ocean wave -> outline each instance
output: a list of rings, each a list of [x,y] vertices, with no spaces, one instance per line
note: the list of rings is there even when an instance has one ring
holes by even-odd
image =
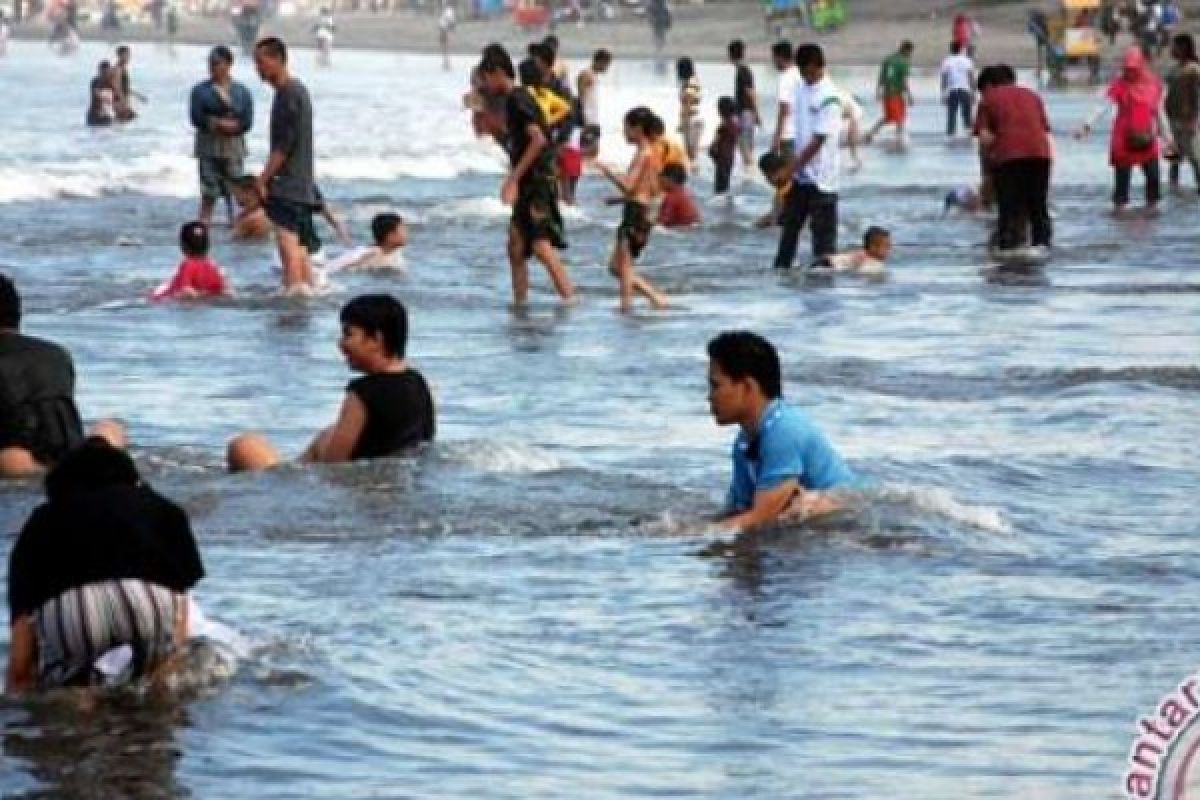
[[[960,523],[984,532],[1006,535],[1012,535],[1014,530],[1011,524],[1005,519],[1000,510],[993,507],[970,505],[959,500],[948,490],[938,487],[924,487],[892,484],[881,488],[875,494],[878,499],[908,506],[918,511]]]
[[[564,464],[559,458],[544,450],[527,445],[489,441],[457,442],[439,447],[439,455],[448,460],[463,463],[477,470],[494,473],[515,474],[548,473],[564,469]]]

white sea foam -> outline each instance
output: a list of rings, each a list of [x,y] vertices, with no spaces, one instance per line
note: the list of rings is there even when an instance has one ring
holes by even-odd
[[[880,492],[881,497],[910,505],[919,510],[961,523],[985,532],[1007,535],[1012,535],[1014,530],[1011,524],[1005,519],[1000,510],[992,507],[970,505],[957,500],[950,491],[939,487],[924,487],[900,485],[891,485]]]
[[[552,472],[563,468],[564,464],[560,459],[548,452],[528,445],[487,441],[455,443],[446,447],[443,452],[454,461],[461,461],[474,468],[486,472],[509,474],[523,474]]]

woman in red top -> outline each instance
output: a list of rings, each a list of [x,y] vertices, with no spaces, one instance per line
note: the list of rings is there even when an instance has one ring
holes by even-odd
[[[1093,124],[1112,109],[1116,112],[1110,140],[1110,162],[1114,169],[1115,181],[1113,200],[1115,210],[1122,211],[1129,204],[1131,175],[1133,167],[1140,167],[1146,179],[1146,210],[1153,210],[1160,200],[1159,139],[1163,130],[1159,120],[1163,91],[1162,84],[1148,64],[1140,49],[1135,46],[1126,50],[1119,75],[1107,89],[1106,97],[1110,102],[1098,110],[1076,135],[1081,138],[1091,133]]]
[[[995,244],[1001,250],[1013,249],[1025,244],[1027,224],[1033,247],[1049,247],[1051,240],[1051,223],[1048,210],[1048,197],[1053,151],[1048,120],[1043,102],[1034,91],[1017,85],[1015,71],[1005,64],[984,68],[978,80],[982,98],[976,115],[975,132],[979,139],[983,162],[992,179],[999,215]]]

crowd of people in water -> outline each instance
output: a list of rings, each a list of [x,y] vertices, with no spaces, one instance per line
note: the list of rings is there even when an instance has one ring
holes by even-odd
[[[876,224],[865,228],[861,249],[839,250],[838,231],[843,149],[856,169],[859,149],[891,127],[893,149],[907,148],[912,43],[905,42],[881,64],[876,87],[882,116],[867,128],[861,103],[831,80],[821,46],[778,41],[770,52],[779,76],[775,120],[766,120],[743,42],[729,43],[734,93],[716,98],[719,124],[703,152],[705,98],[692,60],[679,58],[677,137],[658,113],[642,105],[625,112],[621,132],[633,155],[625,168],[600,161],[600,92],[614,56],[598,49],[573,83],[553,37],[533,43],[519,63],[499,43],[484,47],[465,99],[476,133],[496,140],[510,163],[498,193],[512,210],[506,245],[515,305],[528,302],[531,258],[542,262],[560,299],[574,301],[574,287],[560,254],[568,235],[559,204],[578,202],[576,188],[587,170],[611,184],[620,214],[609,263],[623,312],[641,295],[657,310],[671,301],[636,268],[657,226],[684,229],[701,222],[701,210],[689,187],[702,156],[713,161],[713,193],[728,195],[739,160],[745,174],[757,169],[776,194],[758,226],[780,229],[774,267],[792,268],[806,224],[812,241],[807,270],[883,275],[891,254],[891,233]],[[102,684],[169,670],[196,612],[186,593],[205,575],[186,513],[145,484],[126,450],[126,430],[110,420],[86,430],[74,400],[74,364],[64,347],[21,333],[22,307],[18,287],[0,275],[0,478],[44,477],[45,499],[22,529],[10,556],[8,592],[12,635],[7,680],[9,691]],[[234,237],[275,237],[285,293],[306,295],[322,285],[312,259],[322,246],[313,221],[323,214],[349,249],[326,269],[396,268],[409,234],[401,216],[385,212],[372,219],[373,246],[351,249],[345,227],[316,184],[311,98],[290,68],[285,42],[265,37],[252,50],[258,75],[273,89],[267,161],[258,175],[246,172],[246,141],[255,121],[252,94],[232,77],[233,53],[219,46],[208,55],[209,78],[193,87],[188,102],[201,195],[197,215],[180,229],[181,262],[174,276],[150,295],[154,302],[228,295],[233,288],[210,254],[210,230],[220,202]],[[816,425],[784,398],[781,359],[769,340],[751,332],[731,331],[714,336],[707,348],[710,413],[719,425],[737,426],[728,492],[720,518],[723,531],[749,532],[781,520],[802,520],[837,510],[862,482]],[[955,39],[939,71],[948,138],[964,128],[978,139],[980,184],[950,192],[946,208],[996,210],[995,249],[1050,248],[1052,232],[1047,200],[1056,152],[1049,119],[1038,92],[1018,84],[1013,68],[999,63],[976,70],[969,40]],[[388,293],[351,298],[341,309],[339,350],[353,373],[336,416],[297,457],[300,463],[327,464],[398,455],[433,441],[437,429],[434,399],[425,378],[407,362],[408,310]],[[1183,160],[1198,171],[1195,135],[1200,109],[1200,68],[1191,36],[1178,34],[1166,90],[1138,48],[1127,51],[1098,114],[1115,109],[1110,151],[1116,209],[1126,208],[1132,168],[1146,174],[1148,208],[1159,202],[1158,160],[1166,153],[1175,183]],[[130,51],[122,46],[113,65],[102,64],[92,86],[96,125],[134,119]],[[231,471],[270,469],[284,460],[274,445],[255,433],[231,440],[226,458]],[[755,153],[759,128],[770,133],[766,152]],[[1097,118],[1091,118],[1076,133],[1087,136]]]

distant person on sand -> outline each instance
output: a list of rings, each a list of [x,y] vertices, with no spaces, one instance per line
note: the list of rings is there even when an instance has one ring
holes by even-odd
[[[704,131],[704,122],[701,110],[702,88],[697,76],[694,64],[691,58],[683,57],[677,60],[676,73],[679,90],[679,122],[678,129],[683,138],[688,158],[693,165],[697,164],[700,144]]]
[[[840,165],[840,140],[843,114],[839,91],[827,75],[824,54],[818,45],[807,44],[798,48],[795,55],[803,80],[796,93],[795,130],[795,153],[789,169],[794,182],[780,215],[782,228],[774,266],[779,269],[789,269],[793,266],[800,232],[807,223],[811,229],[813,261],[837,253],[838,198]]]
[[[183,258],[171,280],[155,289],[150,298],[155,301],[174,300],[188,300],[229,295],[230,291],[226,280],[220,269],[209,255],[210,244],[208,227],[204,222],[197,220],[183,225],[180,231],[180,247]]]
[[[97,71],[89,85],[89,105],[85,120],[88,127],[102,127],[111,126],[116,121],[115,100],[115,93],[112,86],[112,71],[110,61],[100,61],[97,67]]]
[[[653,126],[654,113],[646,107],[637,107],[626,113],[624,124],[626,141],[636,149],[627,173],[620,175],[604,164],[598,165],[599,171],[617,187],[623,198],[621,223],[618,228],[609,270],[619,281],[620,310],[625,313],[631,312],[635,292],[642,295],[658,310],[668,305],[667,296],[635,272],[635,263],[648,243],[653,226],[649,208],[659,191],[658,181],[662,165],[649,140],[648,132]]]
[[[451,68],[450,55],[450,36],[457,26],[457,18],[453,4],[447,3],[440,14],[438,23],[439,39],[439,47],[442,54],[443,70],[448,72]]]
[[[907,146],[906,130],[908,106],[912,105],[914,101],[909,82],[914,45],[909,41],[904,41],[896,52],[887,57],[882,63],[877,81],[876,96],[882,102],[883,114],[881,118],[864,137],[864,141],[869,144],[884,126],[893,125],[896,131],[896,146],[901,148]]]
[[[405,307],[389,294],[357,296],[343,307],[340,314],[341,334],[338,346],[350,369],[364,375],[348,383],[337,420],[318,434],[300,457],[302,463],[336,463],[397,455],[434,439],[436,428],[434,403],[425,379],[407,360],[408,321]],[[258,471],[278,466],[282,460],[277,450],[260,434],[242,434],[229,443],[226,455],[231,471]]]
[[[957,123],[961,119],[963,130],[969,132],[972,128],[975,76],[975,65],[966,53],[962,44],[956,41],[950,46],[950,53],[942,62],[940,70],[940,78],[942,98],[947,110],[946,133],[947,138],[953,138],[957,131]]]
[[[1030,234],[1028,241],[1036,248],[1047,248],[1051,245],[1052,228],[1048,205],[1053,149],[1048,118],[1041,98],[1032,90],[1016,85],[1015,71],[1007,65],[995,65],[989,71],[974,128],[994,187],[998,209],[996,248],[1003,251],[1020,247],[1027,241],[1026,226]]]
[[[728,57],[735,67],[735,86],[734,99],[738,115],[739,135],[738,149],[741,154],[744,168],[749,172],[754,162],[754,141],[755,131],[761,124],[757,94],[756,95],[753,72],[745,62],[745,44],[740,40],[733,40],[728,46]]]
[[[319,12],[318,19],[313,29],[316,44],[318,65],[326,67],[331,65],[336,26],[332,12],[328,7],[322,7]]]
[[[784,518],[801,519],[838,510],[841,505],[834,491],[853,489],[859,481],[823,433],[806,415],[783,399],[782,374],[778,352],[765,338],[751,332],[724,332],[708,343],[708,399],[711,414],[719,426],[736,425],[740,428],[732,449],[732,477],[725,501],[723,524],[737,531],[751,530]]]
[[[234,183],[243,176],[246,152],[245,135],[253,126],[253,99],[248,89],[232,78],[233,55],[229,48],[222,45],[211,49],[208,58],[209,79],[196,84],[191,91],[189,107],[190,122],[195,129],[194,155],[197,160],[201,194],[198,219],[206,224],[211,223],[214,207],[218,198],[224,198],[231,226],[234,219],[232,194]]]
[[[773,63],[779,74],[778,83],[776,124],[772,139],[772,150],[789,159],[794,153],[794,138],[795,134],[793,118],[796,91],[802,81],[799,71],[795,64],[792,46],[789,41],[779,41],[772,48]]]
[[[11,279],[0,273],[0,479],[22,478],[38,474],[53,465],[84,440],[83,426],[75,403],[75,371],[73,362],[66,350],[54,343],[20,333],[22,314],[21,298]],[[118,423],[107,421],[96,424],[93,433],[120,447],[125,445],[125,431]]]
[[[10,28],[8,20],[3,11],[0,9],[0,58],[4,58],[7,54],[10,35]]]
[[[660,58],[665,46],[667,33],[671,27],[672,21],[671,13],[666,0],[649,0],[647,11],[647,18],[651,26],[655,50],[656,58]]]
[[[1107,89],[1107,100],[1076,133],[1078,139],[1090,134],[1095,123],[1114,108],[1116,112],[1110,139],[1110,162],[1114,171],[1113,205],[1116,212],[1123,212],[1129,203],[1133,167],[1139,167],[1145,176],[1146,190],[1146,211],[1157,210],[1161,194],[1159,159],[1160,155],[1159,140],[1166,128],[1160,122],[1160,106],[1163,94],[1162,85],[1138,47],[1132,46],[1125,51],[1120,72]]]
[[[557,252],[567,246],[563,222],[558,204],[558,188],[553,152],[545,119],[534,97],[525,89],[515,85],[515,72],[510,56],[500,44],[491,44],[484,49],[479,69],[485,91],[506,99],[506,144],[511,166],[501,188],[501,200],[513,208],[508,237],[508,255],[510,263],[514,304],[520,306],[527,302],[529,285],[528,260],[535,256],[544,264],[559,295],[565,302],[573,299],[574,289]]]
[[[1196,149],[1199,143],[1197,127],[1200,122],[1200,61],[1197,57],[1195,41],[1191,34],[1183,33],[1173,36],[1171,53],[1175,63],[1168,74],[1166,99],[1164,107],[1171,133],[1171,154],[1168,183],[1173,190],[1180,186],[1181,165],[1186,162],[1190,164],[1196,184],[1200,188],[1200,152]]]
[[[256,185],[259,196],[263,199],[267,216],[273,224],[283,271],[283,288],[285,292],[307,292],[315,288],[311,262],[304,244],[316,238],[312,215],[319,202],[314,181],[314,163],[311,101],[306,87],[288,72],[287,47],[280,39],[269,37],[259,42],[255,48],[255,64],[260,77],[275,89],[270,125],[270,154]]]

